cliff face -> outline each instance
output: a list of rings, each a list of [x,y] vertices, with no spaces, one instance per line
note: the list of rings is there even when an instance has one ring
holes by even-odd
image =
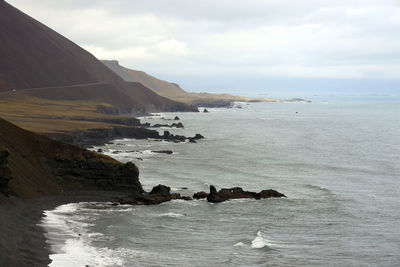
[[[132,163],[123,164],[109,157],[68,144],[58,142],[22,129],[0,118],[0,193],[4,195],[13,195],[24,198],[30,198],[48,195],[56,195],[68,191],[91,190],[117,190],[140,194],[144,192],[138,178],[139,172],[136,166]]]

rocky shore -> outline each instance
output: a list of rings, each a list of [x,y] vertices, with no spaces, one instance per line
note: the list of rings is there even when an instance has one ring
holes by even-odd
[[[192,137],[188,137],[180,135],[176,135],[172,134],[168,131],[164,131],[162,135],[157,131],[143,127],[135,127],[117,126],[119,127],[108,128],[94,129],[90,129],[86,131],[77,131],[70,133],[55,133],[47,134],[47,136],[54,140],[67,143],[73,144],[82,147],[87,147],[103,145],[112,141],[113,140],[122,138],[143,139],[150,139],[163,140],[173,142],[183,142],[188,141],[194,143],[198,140],[204,138],[201,134],[197,134]]]

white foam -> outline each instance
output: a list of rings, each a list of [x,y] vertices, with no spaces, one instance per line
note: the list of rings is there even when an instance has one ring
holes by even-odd
[[[92,266],[124,266],[124,262],[123,258],[132,257],[137,253],[133,250],[121,248],[115,249],[110,249],[106,247],[96,247],[92,245],[92,241],[99,240],[107,240],[110,238],[99,232],[90,232],[89,227],[95,224],[87,223],[87,221],[94,221],[98,210],[88,208],[88,206],[99,207],[101,208],[104,203],[77,203],[62,205],[53,210],[48,210],[44,212],[44,217],[40,225],[45,228],[47,241],[51,246],[53,254],[49,256],[52,261],[49,266],[66,266],[70,267],[87,265]],[[89,214],[90,210],[92,216],[80,215],[79,212]],[[123,209],[126,211],[130,209]]]
[[[251,245],[252,248],[260,249],[261,248],[268,247],[274,244],[271,243],[271,242],[262,235],[261,231],[258,231],[257,236],[252,242]]]
[[[237,242],[239,243],[236,243],[233,247],[245,246],[246,245],[242,242]]]
[[[169,213],[164,213],[157,216],[160,217],[168,217],[177,218],[184,217],[187,215],[183,214],[171,212],[167,212]]]

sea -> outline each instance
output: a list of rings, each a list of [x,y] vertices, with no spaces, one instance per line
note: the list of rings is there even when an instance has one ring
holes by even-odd
[[[206,138],[195,143],[178,143],[150,140],[120,139],[101,147],[94,147],[123,162],[133,161],[140,168],[140,180],[146,191],[159,184],[169,185],[174,192],[189,196],[198,191],[208,191],[211,184],[219,188],[241,187],[246,190],[255,191],[274,188],[288,197],[257,200],[249,199],[233,200],[218,204],[209,203],[205,200],[176,200],[153,206],[110,205],[112,203],[92,202],[70,203],[45,212],[41,224],[47,232],[46,237],[52,247],[51,266],[296,266],[400,266],[400,97],[384,95],[352,96],[309,96],[312,102],[274,103],[235,103],[234,108],[208,108],[209,113],[160,113],[141,118],[142,122],[159,123],[173,123],[172,119],[178,115],[185,129],[159,128],[161,133],[165,130],[188,137],[200,132]],[[156,150],[173,150],[173,155],[152,153]]]

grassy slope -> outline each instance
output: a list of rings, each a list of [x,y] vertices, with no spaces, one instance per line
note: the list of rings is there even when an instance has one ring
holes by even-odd
[[[16,95],[15,97],[11,96],[0,100],[0,117],[9,121],[23,128],[34,132],[41,133],[71,132],[77,130],[85,130],[93,128],[109,128],[117,125],[109,123],[97,122],[87,120],[102,118],[114,119],[119,118],[125,118],[124,116],[103,114],[98,113],[96,109],[97,105],[107,106],[111,106],[105,103],[86,101],[63,101],[49,100],[27,96]],[[79,118],[84,116],[85,120],[72,120],[69,118]]]

